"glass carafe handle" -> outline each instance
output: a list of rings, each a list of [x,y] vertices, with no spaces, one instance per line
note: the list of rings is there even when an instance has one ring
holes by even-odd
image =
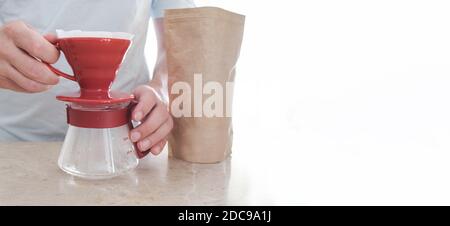
[[[139,149],[137,145],[137,142],[133,142],[133,145],[137,156],[140,160],[141,159],[143,158],[150,153],[150,149],[146,151],[142,152]],[[134,128],[131,117],[132,113],[132,111],[137,104],[137,102],[136,101],[132,101],[128,107],[129,111],[129,124],[130,130]]]

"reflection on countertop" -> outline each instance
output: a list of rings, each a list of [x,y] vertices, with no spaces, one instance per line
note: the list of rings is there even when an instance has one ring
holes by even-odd
[[[64,173],[58,168],[56,163],[61,143],[43,143],[20,142],[16,143],[0,143],[0,205],[210,205],[271,204],[266,200],[262,199],[250,200],[255,197],[250,196],[247,184],[248,180],[242,167],[234,168],[234,160],[230,158],[219,164],[195,164],[172,158],[168,158],[166,150],[161,155],[148,157],[140,162],[138,168],[129,173],[112,179],[102,180],[86,180],[77,178]]]

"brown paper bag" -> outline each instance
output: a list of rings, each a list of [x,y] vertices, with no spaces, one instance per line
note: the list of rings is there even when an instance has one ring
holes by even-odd
[[[219,8],[211,7],[200,7],[202,8],[178,9],[166,10],[164,22],[165,38],[169,79],[169,93],[171,113],[174,117],[174,127],[169,138],[169,155],[191,162],[202,163],[215,163],[226,159],[231,153],[233,131],[232,127],[231,108],[232,91],[235,74],[235,66],[238,59],[243,36],[244,22],[245,17]]]

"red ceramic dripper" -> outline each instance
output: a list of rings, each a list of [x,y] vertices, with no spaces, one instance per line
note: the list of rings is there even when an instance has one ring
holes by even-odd
[[[68,124],[81,128],[111,128],[119,126],[128,125],[130,130],[132,129],[131,118],[131,111],[133,107],[133,95],[111,95],[111,86],[116,77],[117,72],[132,41],[125,39],[85,37],[75,37],[58,39],[55,43],[56,47],[63,52],[67,60],[73,71],[74,75],[70,75],[63,72],[46,63],[49,69],[60,76],[78,83],[80,87],[80,92],[79,97],[69,96],[57,96],[59,100],[85,105],[81,110],[73,108],[69,104],[67,108],[67,118]],[[141,159],[150,152],[139,152],[134,144],[137,156]],[[120,103],[125,104],[129,103],[127,107],[123,108],[117,108],[112,105]],[[104,106],[109,104],[111,107],[98,110],[95,106]]]
[[[87,99],[94,99],[109,98],[109,92],[112,84],[115,79],[118,69],[132,41],[124,39],[106,38],[82,37],[75,38],[63,38],[56,41],[55,46],[63,52],[75,75],[69,75],[59,70],[48,64],[49,69],[58,75],[77,82],[80,87],[80,97]]]

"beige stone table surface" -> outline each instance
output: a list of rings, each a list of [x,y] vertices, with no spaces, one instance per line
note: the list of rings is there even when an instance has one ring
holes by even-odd
[[[365,135],[350,127],[345,127],[332,135],[328,129],[317,129],[324,125],[317,122],[312,125],[281,130],[274,136],[261,126],[257,127],[243,126],[246,122],[238,120],[233,141],[233,156],[220,164],[194,164],[167,157],[167,150],[158,156],[147,156],[135,170],[125,175],[111,179],[94,181],[79,179],[62,172],[56,165],[61,143],[0,143],[0,205],[450,205],[450,163],[450,143],[448,127],[439,129],[445,134],[430,133],[429,137],[414,136],[416,140],[388,139],[381,136],[389,130],[372,130]],[[368,144],[368,136],[382,137],[376,142]],[[438,138],[446,141],[434,143]],[[348,139],[353,136],[361,139]],[[403,132],[408,134],[408,127]]]
[[[272,204],[265,196],[254,197],[255,193],[249,191],[248,180],[245,175],[245,170],[237,165],[233,168],[234,159],[230,158],[220,164],[193,164],[180,160],[169,158],[166,150],[160,156],[151,156],[141,161],[137,169],[125,175],[111,179],[101,180],[84,180],[69,175],[60,170],[57,165],[57,159],[61,145],[59,142],[40,143],[24,142],[16,143],[0,143],[0,205],[237,205]]]

